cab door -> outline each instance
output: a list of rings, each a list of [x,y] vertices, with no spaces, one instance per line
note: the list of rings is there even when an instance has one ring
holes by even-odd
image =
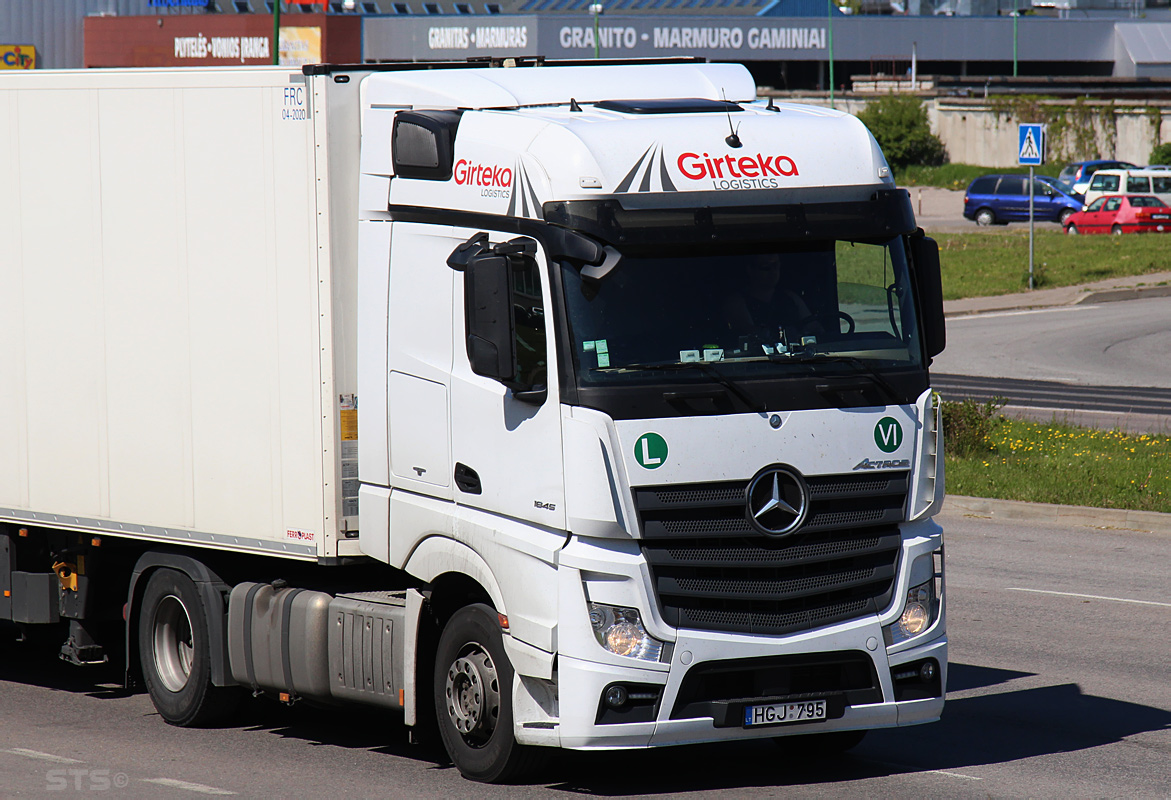
[[[541,247],[532,239],[499,232],[456,229],[456,237],[466,240],[481,236],[483,248],[493,249],[510,242],[521,242],[529,252],[511,256],[512,265],[510,308],[515,358],[512,378],[503,380],[478,374],[474,369],[468,342],[467,279],[456,276],[452,312],[456,334],[451,375],[451,438],[456,503],[469,509],[557,530],[565,529],[561,426],[548,262]],[[494,525],[488,518],[482,518],[478,525]]]

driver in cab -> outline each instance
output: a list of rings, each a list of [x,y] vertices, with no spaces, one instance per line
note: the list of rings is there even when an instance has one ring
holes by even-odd
[[[768,344],[782,343],[788,345],[801,344],[799,333],[816,333],[809,324],[814,316],[804,299],[794,286],[792,271],[782,267],[780,254],[771,253],[754,256],[741,271],[741,279],[737,288],[725,297],[722,304],[722,312],[729,331],[737,336]],[[798,331],[805,325],[811,330]]]

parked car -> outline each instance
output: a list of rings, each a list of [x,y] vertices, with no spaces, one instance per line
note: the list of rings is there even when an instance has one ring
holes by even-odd
[[[969,186],[964,197],[964,216],[980,225],[1003,224],[1013,221],[1028,221],[1029,204],[1028,176],[1019,175],[988,175],[975,179]],[[1069,215],[1083,208],[1082,199],[1069,194],[1049,179],[1035,178],[1033,184],[1034,219],[1038,221],[1055,221],[1063,223]]]
[[[1102,169],[1136,169],[1136,165],[1124,161],[1099,159],[1093,160],[1074,162],[1062,169],[1058,176],[1058,182],[1067,187],[1067,191],[1072,194],[1083,194],[1086,190],[1094,173]]]
[[[1094,174],[1084,195],[1085,204],[1089,205],[1102,196],[1120,194],[1155,195],[1164,203],[1171,204],[1171,170],[1153,170],[1149,169],[1121,170],[1100,170]]]
[[[1098,198],[1085,209],[1070,216],[1064,226],[1066,233],[1072,235],[1083,234],[1171,232],[1171,208],[1158,198],[1150,195],[1113,195]]]

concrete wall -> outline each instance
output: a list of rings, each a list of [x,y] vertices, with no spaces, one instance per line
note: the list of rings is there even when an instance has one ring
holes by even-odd
[[[926,99],[929,121],[933,130],[942,140],[951,162],[998,168],[1017,165],[1018,123],[1044,120],[1020,120],[1000,111],[983,99],[953,98]],[[1093,144],[1086,143],[1082,146],[1071,136],[1065,144],[1065,159],[1060,149],[1050,143],[1049,160],[1076,160],[1095,158],[1115,158],[1146,165],[1151,150],[1157,143],[1171,141],[1171,101],[1119,101],[1088,102],[1086,107],[1097,112]],[[870,100],[851,97],[834,99],[836,109],[856,114],[865,108]],[[795,98],[788,101],[828,106],[826,98]],[[1148,111],[1151,107],[1159,109],[1160,119],[1157,132]],[[1052,105],[1073,110],[1073,101],[1052,101]]]
[[[1085,104],[1093,113],[1094,135],[1078,137],[1067,135],[1064,142],[1049,141],[1049,160],[1076,160],[1092,158],[1115,158],[1145,165],[1152,147],[1171,136],[1171,101],[1103,101]],[[1043,120],[1018,119],[982,102],[958,102],[944,98],[934,100],[929,114],[934,129],[946,146],[951,161],[991,167],[1013,166],[1017,163],[1018,125],[1023,122],[1035,122]],[[1153,125],[1149,110],[1152,106],[1160,112],[1159,125]],[[1068,101],[1056,101],[1052,104],[1072,110],[1073,104]]]

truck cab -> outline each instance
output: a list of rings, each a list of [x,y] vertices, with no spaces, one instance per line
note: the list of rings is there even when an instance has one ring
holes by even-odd
[[[433,672],[433,702],[447,750],[463,773],[482,780],[503,780],[540,744],[589,750],[819,733],[844,746],[868,729],[934,721],[942,711],[947,668],[941,528],[932,520],[944,497],[938,404],[930,388],[929,365],[945,344],[937,249],[922,233],[874,138],[856,118],[833,110],[759,100],[748,71],[736,65],[681,63],[390,68],[362,75],[357,276],[359,541],[362,554],[405,571],[428,587],[439,637]],[[327,66],[306,69],[319,82],[350,77]]]

